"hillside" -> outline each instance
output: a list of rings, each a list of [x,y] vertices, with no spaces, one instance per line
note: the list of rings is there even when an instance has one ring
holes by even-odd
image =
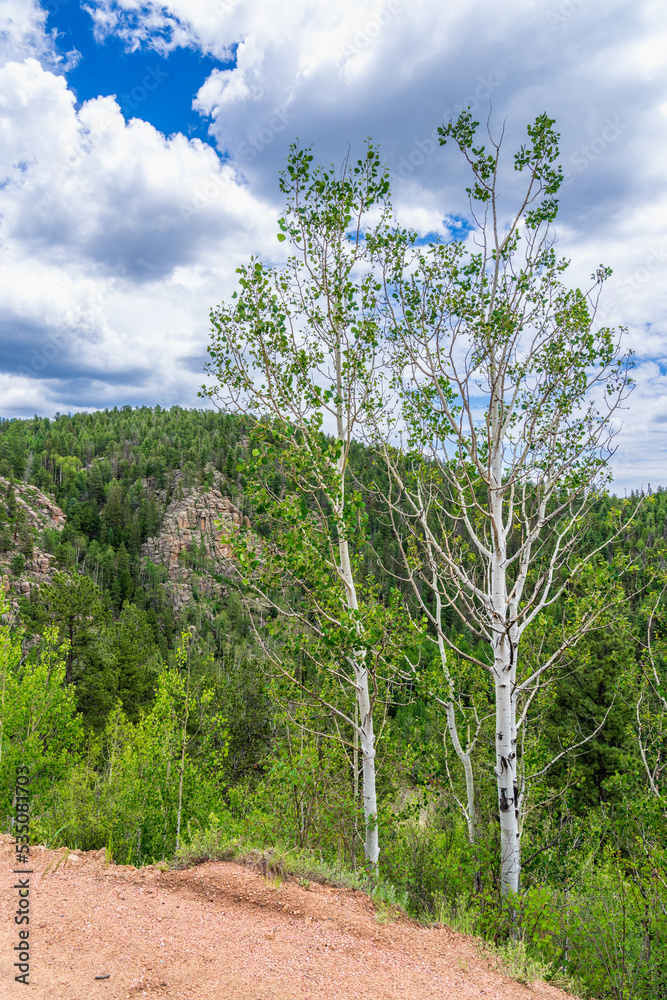
[[[33,841],[86,852],[102,850],[141,871],[186,850],[206,856],[211,842],[300,852],[348,872],[364,870],[359,748],[345,713],[345,632],[318,628],[312,596],[316,593],[325,617],[335,607],[330,575],[314,546],[327,515],[293,499],[280,451],[266,473],[273,495],[286,500],[284,521],[268,515],[252,478],[253,437],[242,419],[216,411],[129,409],[0,422],[0,571],[6,603],[0,618],[0,812],[6,832],[14,822],[16,766],[30,762]],[[490,940],[502,943],[517,920],[532,958],[595,998],[615,1000],[618,982],[639,1000],[662,1000],[667,975],[666,690],[667,614],[663,588],[667,563],[667,491],[621,499],[599,495],[579,534],[583,551],[601,550],[590,571],[542,614],[522,645],[524,659],[546,657],[567,624],[600,606],[600,624],[572,647],[524,707],[530,724],[522,755],[534,779],[522,834],[523,867],[521,905],[513,908],[501,898],[497,874],[500,854],[494,767],[495,719],[482,639],[448,607],[441,616],[443,630],[471,659],[451,657],[444,677],[435,637],[400,572],[399,542],[379,498],[382,469],[370,450],[356,443],[350,453],[355,486],[353,528],[364,538],[353,568],[371,612],[368,649],[376,656],[377,778],[380,878],[411,915],[426,923],[451,916]],[[268,580],[274,604],[259,599],[229,543],[249,528],[266,552],[276,538],[292,546],[312,582],[312,592],[279,573]],[[447,697],[472,745],[476,838],[469,841],[465,774],[447,732]],[[375,975],[387,998],[401,995],[383,968],[410,967],[417,997],[429,977],[386,927],[387,943]],[[318,939],[301,924],[304,962],[329,977],[331,948],[317,955]],[[66,889],[77,900],[103,884],[95,865],[86,861]],[[158,995],[187,996],[176,966],[166,994],[156,979],[145,980]],[[176,883],[201,877],[197,870],[170,883],[177,919],[187,904]],[[121,983],[134,991],[147,968],[136,966]],[[616,543],[609,541],[620,510],[628,525]],[[217,917],[222,923],[233,907],[223,891]],[[403,659],[390,679],[382,671],[394,653]],[[435,937],[449,936],[403,926],[400,934]],[[478,992],[503,988],[471,978]],[[284,972],[290,959],[266,952]],[[247,903],[253,922],[269,916]],[[117,933],[105,922],[99,934]]]

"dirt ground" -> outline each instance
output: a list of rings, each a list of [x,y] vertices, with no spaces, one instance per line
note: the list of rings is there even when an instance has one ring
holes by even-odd
[[[16,905],[14,841],[3,837],[0,847],[2,878],[2,919],[0,923],[0,998],[33,997],[46,1000],[134,1000],[141,997],[177,1000],[300,1000],[432,1000],[436,998],[500,1000],[566,1000],[567,995],[543,983],[521,986],[494,970],[491,962],[479,953],[473,941],[445,927],[425,928],[404,918],[383,920],[365,894],[311,883],[308,889],[293,880],[277,881],[254,868],[227,862],[209,862],[180,872],[106,864],[104,852],[70,853],[32,848],[30,887],[30,986],[15,982]]]

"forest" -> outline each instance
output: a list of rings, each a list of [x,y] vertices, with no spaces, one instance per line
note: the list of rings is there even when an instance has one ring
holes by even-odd
[[[388,182],[374,147],[338,174],[313,166],[310,153],[294,148],[281,182],[287,206],[278,237],[295,248],[284,270],[254,261],[240,269],[236,296],[211,311],[212,331],[203,395],[218,404],[197,409],[133,407],[0,422],[0,567],[5,585],[1,621],[0,806],[4,830],[11,831],[16,766],[30,766],[33,842],[107,851],[121,863],[187,862],[257,850],[297,870],[349,881],[422,920],[447,923],[493,942],[519,977],[543,976],[585,997],[667,998],[667,630],[665,622],[667,491],[659,484],[618,497],[608,476],[610,415],[629,390],[629,362],[612,330],[592,331],[604,271],[596,273],[589,296],[559,284],[564,266],[543,234],[555,215],[557,137],[543,115],[514,161],[530,182],[515,218],[529,219],[521,245],[518,225],[468,257],[460,242],[421,248],[411,233],[389,228]],[[469,159],[473,208],[495,211],[498,155],[473,146],[475,124],[465,113],[441,133]],[[601,387],[610,403],[600,410],[586,402]],[[527,326],[536,331],[527,352],[519,344]]]

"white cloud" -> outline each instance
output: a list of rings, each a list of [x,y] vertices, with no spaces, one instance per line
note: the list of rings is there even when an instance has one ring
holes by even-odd
[[[232,25],[235,11],[244,7],[242,0],[184,0],[175,4],[145,3],[140,0],[93,0],[84,6],[93,19],[96,37],[101,41],[112,34],[123,39],[131,51],[143,45],[165,54],[177,47],[194,47],[223,60],[229,55],[229,47],[236,39]]]
[[[40,8],[36,0],[4,0],[0,15],[0,65],[9,59],[20,59],[37,54],[50,58],[53,58],[53,49],[50,37],[46,36],[44,30],[46,19],[46,12]]]
[[[0,272],[0,340],[6,384],[5,407],[14,407],[29,384],[20,412],[33,411],[35,390],[29,378],[39,379],[45,402],[60,395],[60,408],[96,405],[149,398],[195,404],[206,340],[208,309],[229,289],[235,267],[257,247],[275,238],[273,214],[205,143],[178,134],[168,139],[139,118],[126,123],[113,97],[85,101],[78,111],[64,79],[29,59],[0,68],[0,179],[4,178],[0,201],[3,266]]]
[[[28,58],[37,58],[44,66],[63,73],[74,67],[80,59],[80,53],[74,49],[63,55],[57,51],[54,31],[46,32],[47,11],[40,6],[38,0],[3,0],[0,16],[0,66],[9,61],[18,61]]]

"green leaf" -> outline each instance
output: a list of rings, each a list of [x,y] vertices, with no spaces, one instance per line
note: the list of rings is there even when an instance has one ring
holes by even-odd
[[[286,236],[282,233],[278,233],[277,236],[278,241],[281,242],[285,241],[286,240]]]

